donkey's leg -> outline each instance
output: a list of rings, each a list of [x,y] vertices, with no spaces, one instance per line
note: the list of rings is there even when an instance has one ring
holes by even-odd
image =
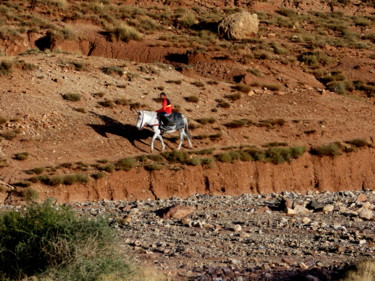
[[[165,145],[162,137],[159,133],[158,137],[162,145],[162,152],[165,148]]]
[[[160,133],[156,131],[155,132],[152,138],[151,143],[151,152],[153,152],[154,148],[154,142],[157,137],[158,137]]]
[[[192,148],[193,147],[192,144],[190,137],[191,136],[187,133],[185,133],[185,135],[188,141],[189,147]]]
[[[185,132],[183,128],[179,130],[179,132],[180,142],[178,147],[177,150],[180,150],[181,147],[184,139]]]

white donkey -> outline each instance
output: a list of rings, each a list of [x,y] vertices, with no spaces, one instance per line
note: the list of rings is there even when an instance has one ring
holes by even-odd
[[[147,126],[151,127],[154,132],[151,142],[151,153],[154,148],[154,142],[157,137],[160,140],[162,145],[162,150],[166,149],[159,127],[159,121],[157,116],[157,112],[149,111],[138,111],[137,127],[139,131],[140,130]],[[190,135],[188,127],[188,119],[183,115],[182,115],[184,127],[179,129],[178,128],[180,141],[177,150],[180,150],[185,136],[188,139],[189,147],[193,147],[192,146]],[[173,133],[178,129],[172,129],[165,132],[166,133]]]

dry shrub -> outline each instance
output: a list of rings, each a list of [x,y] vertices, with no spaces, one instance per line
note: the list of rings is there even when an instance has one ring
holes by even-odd
[[[341,280],[344,281],[373,281],[375,277],[375,259],[370,259],[370,260],[359,262],[361,263],[356,264],[353,269],[348,270],[345,274],[345,278]]]

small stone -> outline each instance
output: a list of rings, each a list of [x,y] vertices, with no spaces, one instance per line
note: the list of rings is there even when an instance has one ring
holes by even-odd
[[[310,275],[305,275],[303,280],[306,281],[319,281],[321,280],[317,277]]]
[[[297,265],[301,268],[301,269],[306,270],[309,268],[305,263],[301,262]]]
[[[367,201],[367,198],[365,194],[361,193],[360,196],[359,194],[356,200],[356,203],[359,203]]]
[[[288,208],[287,209],[287,214],[290,215],[296,215],[297,213],[294,209]]]
[[[370,202],[365,202],[362,206],[362,208],[371,209],[375,208],[374,207]]]
[[[323,207],[323,212],[328,213],[328,212],[332,212],[334,210],[334,206],[331,204],[329,204]]]
[[[299,204],[297,204],[294,208],[294,209],[297,214],[309,213],[309,210],[307,209],[303,206]]]
[[[359,241],[359,245],[362,245],[367,243],[368,242],[364,239],[360,240]]]
[[[311,220],[311,219],[306,217],[305,216],[302,220],[303,224],[307,224],[312,221]]]
[[[256,93],[252,90],[250,90],[247,95],[250,96],[256,95],[254,94]]]
[[[176,205],[171,207],[160,210],[158,212],[161,216],[161,217],[165,219],[172,218],[177,219],[181,219],[189,215],[194,212],[195,208],[191,206],[188,206]]]
[[[234,232],[241,232],[242,230],[242,226],[238,224],[236,224],[236,226],[235,224],[233,228]]]
[[[359,213],[359,217],[366,220],[371,220],[373,217],[373,211],[369,209],[363,208]]]

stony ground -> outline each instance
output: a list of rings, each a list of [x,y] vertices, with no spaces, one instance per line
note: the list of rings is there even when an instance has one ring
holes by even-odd
[[[84,203],[70,203],[78,212],[92,216],[108,216],[114,225],[119,228],[124,245],[134,256],[135,262],[158,268],[173,280],[334,280],[340,276],[340,270],[346,264],[356,262],[362,259],[375,257],[375,229],[374,216],[375,192],[367,190],[362,192],[312,193],[305,195],[286,192],[282,194],[254,195],[246,194],[239,197],[198,195],[186,199],[174,198],[163,200],[154,200],[129,202],[119,201],[104,201]],[[169,210],[172,206],[180,206]]]

